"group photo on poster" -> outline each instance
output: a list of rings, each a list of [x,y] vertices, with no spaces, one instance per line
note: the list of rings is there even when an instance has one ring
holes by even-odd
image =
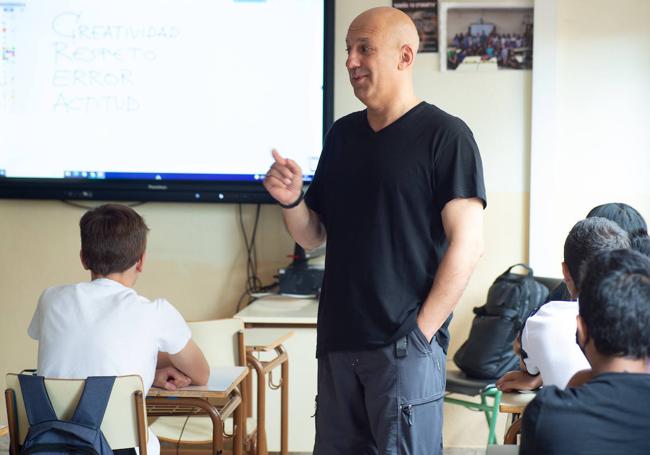
[[[533,8],[522,8],[518,9],[510,8],[476,9],[450,8],[447,12],[446,32],[447,48],[447,69],[451,70],[472,71],[479,71],[503,69],[532,69],[533,57],[532,47],[533,25]]]

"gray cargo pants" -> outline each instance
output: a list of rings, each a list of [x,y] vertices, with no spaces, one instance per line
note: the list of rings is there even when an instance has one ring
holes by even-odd
[[[445,386],[445,355],[435,338],[429,344],[421,330],[417,328],[409,334],[395,343],[379,349],[364,351],[342,351],[330,352],[321,356],[318,361],[318,394],[316,398],[316,434],[314,455],[442,455],[442,443],[443,397]]]

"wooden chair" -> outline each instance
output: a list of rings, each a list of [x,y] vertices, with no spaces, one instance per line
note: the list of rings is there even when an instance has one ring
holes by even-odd
[[[147,455],[147,423],[144,403],[142,378],[136,375],[129,375],[116,378],[101,426],[102,431],[110,446],[114,450],[137,447],[142,455]],[[19,449],[26,437],[29,427],[19,380],[17,374],[8,374],[6,378],[7,388],[5,392],[10,442],[10,455],[18,455]],[[55,379],[45,378],[45,384],[46,390],[56,414],[60,419],[66,420],[71,418],[83,390],[85,379]]]
[[[244,325],[242,320],[233,318],[207,321],[193,322],[188,323],[192,333],[192,338],[201,349],[205,356],[210,366],[247,366],[246,353],[244,341]],[[198,450],[209,447],[212,442],[213,432],[211,420],[207,416],[201,415],[193,415],[189,417],[183,416],[167,416],[157,417],[150,427],[162,443],[170,444],[184,448]],[[247,454],[256,454],[256,420],[250,417],[245,420],[243,432],[244,436],[244,449]],[[223,432],[226,437],[226,441],[231,441],[233,432],[233,418],[227,418],[224,423]],[[247,393],[248,387],[244,386],[240,390],[243,401],[241,405],[245,409],[250,398]]]

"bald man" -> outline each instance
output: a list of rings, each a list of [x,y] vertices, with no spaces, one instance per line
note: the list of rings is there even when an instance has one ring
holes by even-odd
[[[346,65],[355,95],[368,109],[339,118],[327,134],[320,161],[310,188],[303,199],[301,169],[295,162],[274,151],[275,162],[265,177],[265,187],[281,206],[287,227],[294,240],[309,250],[327,241],[326,270],[319,304],[317,354],[319,363],[315,455],[408,454],[442,454],[442,404],[449,319],[482,252],[482,215],[486,200],[481,161],[472,133],[462,121],[415,97],[413,86],[413,66],[419,43],[416,29],[410,18],[399,10],[385,7],[367,10],[352,21],[346,39],[348,56]]]

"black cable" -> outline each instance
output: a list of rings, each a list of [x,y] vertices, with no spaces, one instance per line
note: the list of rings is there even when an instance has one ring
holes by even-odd
[[[257,203],[250,239],[245,226],[243,218],[243,209],[242,204],[238,204],[238,209],[239,223],[246,250],[246,274],[245,289],[238,301],[237,306],[237,312],[239,312],[246,297],[249,296],[249,300],[246,305],[250,303],[253,299],[251,294],[258,292],[265,291],[274,287],[276,283],[264,286],[258,275],[258,258],[256,244],[256,240],[261,214],[261,205]]]
[[[98,207],[97,205],[93,206],[82,204],[68,200],[61,200],[62,203],[78,208],[80,208],[86,210],[90,210],[95,208]],[[129,204],[124,204],[128,207],[133,208],[142,205],[146,203],[145,201],[138,201],[140,202],[136,202]]]
[[[187,416],[185,421],[183,425],[177,442],[177,446],[176,455],[179,455],[179,452],[183,434],[186,426],[189,420],[190,416]]]

